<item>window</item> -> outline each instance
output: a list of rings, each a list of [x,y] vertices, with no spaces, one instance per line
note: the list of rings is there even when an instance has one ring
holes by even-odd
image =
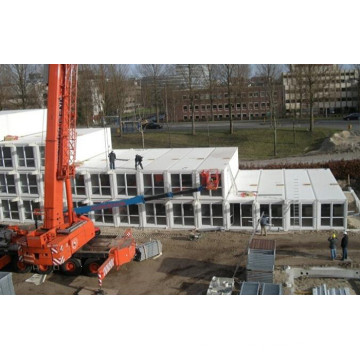
[[[261,204],[260,207],[260,217],[263,212],[265,216],[266,214],[269,218],[269,222],[271,226],[278,227],[282,227],[283,225],[283,219],[282,204]]]
[[[188,118],[185,114],[185,116],[183,116],[183,120],[185,121],[189,119]]]
[[[236,106],[237,109],[240,109],[241,108],[241,104],[239,103],[237,103]]]
[[[326,226],[343,227],[344,225],[344,204],[321,204],[321,226]]]
[[[136,175],[134,174],[117,174],[117,191],[118,195],[129,196],[136,196],[137,194],[137,190]]]
[[[145,206],[146,214],[146,218],[147,224],[160,225],[162,226],[167,225],[166,216],[166,211],[165,204],[160,203],[154,204],[156,203],[146,203]]]
[[[38,194],[37,178],[36,175],[26,174],[20,174],[20,178],[21,192],[25,194]]]
[[[183,95],[182,98],[184,100],[186,100],[187,99],[187,95]]]
[[[213,110],[216,110],[217,109],[217,105],[215,103],[213,106]]]
[[[290,209],[290,225],[293,226],[309,227],[313,227],[313,205],[311,204],[304,204],[292,203]]]
[[[247,104],[245,103],[243,103],[242,106],[243,109],[247,109]]]
[[[185,190],[191,188],[192,188],[192,175],[190,174],[171,174],[171,180],[172,192],[175,192]]]
[[[254,108],[257,109],[259,108],[259,103],[254,103]]]
[[[185,104],[183,107],[183,111],[186,112],[188,111],[188,108]]]
[[[139,211],[139,206],[137,205],[131,205],[127,206],[119,207],[119,216],[121,225],[138,225],[140,224]]]
[[[193,204],[188,204],[182,203],[180,204],[173,204],[173,214],[174,224],[177,225],[189,226],[193,226],[195,225],[194,216],[194,209],[192,205]]]
[[[250,93],[248,94],[250,98],[251,97],[253,96],[253,93]]]
[[[211,109],[211,105],[209,104],[206,105],[207,110],[210,110]]]
[[[265,109],[266,105],[263,101],[261,104],[261,108],[264,109]]]
[[[109,175],[107,174],[91,174],[92,192],[93,195],[98,195],[109,196],[111,195],[110,180]]]
[[[203,225],[216,226],[223,226],[223,213],[222,204],[202,204],[201,206],[202,222]]]
[[[164,181],[163,174],[144,174],[144,195],[155,195],[164,193]]]
[[[259,93],[258,92],[254,92],[253,95],[253,97],[258,97],[259,95]]]
[[[40,203],[36,201],[26,200],[24,200],[23,203],[25,219],[32,220],[34,220],[34,210],[36,209],[40,209]]]
[[[11,154],[11,148],[9,147],[0,146],[0,167],[13,167],[12,159]]]
[[[15,181],[14,175],[0,174],[0,193],[7,194],[16,194]]]
[[[41,166],[45,166],[45,146],[39,146],[41,161]]]
[[[94,213],[94,218],[95,222],[105,223],[109,223],[113,224],[114,223],[113,216],[113,209],[111,208],[107,209],[95,210]],[[94,204],[99,204],[99,202],[95,202]]]
[[[222,110],[223,108],[223,104],[219,104],[218,107],[219,110]]]
[[[235,204],[235,203],[230,205],[231,226],[246,227],[253,227],[253,219],[252,204]]]
[[[18,203],[16,202],[12,202],[9,200],[1,200],[3,209],[3,217],[6,219],[15,220],[19,220],[19,216]]]
[[[75,195],[86,195],[85,182],[85,180],[84,175],[76,174],[75,173],[75,178],[71,179],[72,193]]]
[[[206,110],[206,106],[205,105],[201,105],[201,110],[204,111]]]
[[[263,91],[260,92],[260,97],[265,97],[265,92]]]
[[[198,112],[199,110],[199,105],[195,105],[195,112]]]
[[[18,157],[18,165],[21,167],[35,167],[35,164],[33,147],[27,146],[20,146],[22,147],[17,147],[16,149]]]

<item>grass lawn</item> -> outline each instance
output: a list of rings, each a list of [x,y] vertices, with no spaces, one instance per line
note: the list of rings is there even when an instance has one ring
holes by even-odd
[[[231,135],[225,131],[214,131],[210,132],[210,139],[207,135],[207,132],[198,132],[194,137],[188,132],[174,132],[169,134],[166,130],[159,132],[144,132],[144,142],[145,148],[208,147],[231,147],[236,146],[239,150],[239,159],[245,160],[274,158],[274,138],[273,131],[269,129],[243,129],[237,130]],[[277,130],[277,157],[282,157],[300,155],[304,154],[309,151],[319,148],[322,142],[328,137],[340,130],[324,128],[316,128],[312,134],[308,131],[304,129],[296,129],[296,139],[294,144],[293,129],[282,128]],[[112,137],[113,148],[117,149],[132,148],[142,148],[142,141],[140,132],[133,134],[126,134],[121,137],[114,135]]]

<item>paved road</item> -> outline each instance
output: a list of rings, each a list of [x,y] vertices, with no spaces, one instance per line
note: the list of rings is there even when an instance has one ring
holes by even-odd
[[[337,129],[347,129],[351,123],[353,130],[360,130],[360,121],[355,120],[351,121],[345,121],[341,119],[320,119],[315,121],[315,127],[323,127]],[[248,121],[243,120],[241,121],[233,121],[234,129],[257,129],[270,128],[270,124],[269,121],[264,121],[266,122],[256,120]],[[193,125],[189,122],[185,123],[170,123],[169,126],[171,131],[186,131],[191,130],[192,126]],[[217,121],[208,123],[210,129],[224,130],[228,130],[230,125],[228,121]],[[292,128],[294,124],[292,120],[280,120],[278,124],[278,128]],[[309,122],[296,120],[295,127],[300,128],[309,128]],[[196,122],[195,126],[197,130],[207,130],[207,126],[208,126],[206,122]],[[163,129],[151,130],[152,131],[167,131],[167,124],[163,124]]]

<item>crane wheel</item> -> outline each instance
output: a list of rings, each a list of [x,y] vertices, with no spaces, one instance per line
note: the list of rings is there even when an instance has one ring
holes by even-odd
[[[83,272],[86,276],[93,277],[97,277],[98,275],[98,270],[101,265],[103,262],[102,260],[96,259],[92,259],[90,258],[86,260],[83,267]]]
[[[18,258],[17,257],[13,259],[11,264],[14,271],[18,273],[27,273],[31,271],[32,269],[32,265],[27,264],[23,262],[20,262]]]
[[[48,274],[52,273],[53,269],[53,266],[47,265],[38,265],[37,268],[36,272],[39,274],[43,275],[44,274]]]
[[[82,271],[82,267],[81,260],[76,258],[70,258],[64,263],[59,267],[64,274],[74,276],[80,275]]]

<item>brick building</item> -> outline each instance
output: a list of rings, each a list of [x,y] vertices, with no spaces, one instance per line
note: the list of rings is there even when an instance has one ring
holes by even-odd
[[[261,78],[253,78],[242,87],[238,89],[234,88],[231,95],[232,118],[238,120],[247,120],[268,118],[270,114],[270,103],[268,93],[264,83]],[[194,100],[194,115],[196,121],[202,121],[211,120],[211,114],[213,113],[214,120],[228,120],[230,116],[228,91],[226,86],[218,86],[213,95],[212,104],[210,94],[207,89],[196,89],[193,94]],[[176,121],[192,121],[192,116],[191,102],[188,90],[181,90],[179,94],[180,100],[177,109],[177,117]],[[284,101],[283,100],[283,85],[280,83],[276,85],[274,94],[275,96],[275,114],[278,118],[283,116]]]

